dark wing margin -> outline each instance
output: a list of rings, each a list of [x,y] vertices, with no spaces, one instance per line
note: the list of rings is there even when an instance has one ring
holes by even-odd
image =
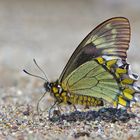
[[[70,58],[62,73],[59,78],[59,82],[61,82],[73,71],[82,64],[86,62],[92,60],[90,59],[96,58],[100,56],[109,56],[117,58],[121,58],[124,62],[126,60],[127,56],[126,51],[127,51],[129,47],[130,37],[130,25],[128,19],[127,19],[123,17],[115,17],[105,21],[99,25],[88,34],[85,38],[79,45],[74,52]]]

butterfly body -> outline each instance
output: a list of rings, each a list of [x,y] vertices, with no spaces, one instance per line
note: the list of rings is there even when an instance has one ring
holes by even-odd
[[[136,102],[135,94],[140,92],[140,88],[137,84],[138,76],[132,72],[130,66],[127,61],[127,51],[129,47],[130,37],[130,24],[127,18],[121,17],[115,17],[105,21],[92,30],[79,45],[73,53],[61,74],[57,81],[50,83],[47,79],[44,85],[46,92],[50,92],[50,94],[55,98],[55,103],[59,104],[63,103],[68,104],[74,104],[72,105],[78,104],[88,106],[102,106],[105,100],[114,106],[118,108],[118,105],[126,107],[130,107],[132,102]]]
[[[128,107],[130,106],[130,101],[133,100],[133,96],[136,91],[131,85],[136,81],[135,77],[131,78],[127,75],[129,69],[128,64],[122,61],[121,62],[120,64],[120,59],[116,59],[106,60],[102,57],[98,57],[96,58],[86,62],[81,65],[68,76],[67,77],[61,84],[58,79],[56,82],[49,83],[44,85],[45,89],[50,92],[50,93],[55,99],[58,103],[59,104],[63,103],[66,104],[74,104],[72,105],[78,104],[86,106],[84,107],[94,106],[94,107],[98,106],[102,106],[104,105],[103,100],[105,100],[109,102],[112,102],[115,107],[119,104],[123,106]]]

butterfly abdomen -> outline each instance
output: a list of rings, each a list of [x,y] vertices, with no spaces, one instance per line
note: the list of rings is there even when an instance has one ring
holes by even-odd
[[[103,106],[103,101],[100,100],[96,98],[88,96],[80,95],[74,95],[72,94],[71,96],[71,93],[68,99],[70,103],[71,101],[72,104],[76,104],[83,105],[87,107],[92,106]]]
[[[52,92],[54,95],[54,96],[58,102],[66,104],[73,104],[73,105],[77,104],[87,106],[85,107],[92,106],[103,106],[103,101],[97,98],[83,95],[71,94],[67,91],[65,91],[61,88],[60,84],[59,86],[57,85],[56,87],[56,85],[52,87]]]

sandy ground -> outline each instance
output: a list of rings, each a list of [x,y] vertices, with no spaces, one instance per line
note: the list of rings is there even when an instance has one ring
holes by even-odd
[[[26,75],[21,70],[25,68],[35,74],[41,75],[40,71],[34,66],[32,59],[35,58],[47,75],[49,80],[56,80],[60,74],[71,54],[82,40],[93,28],[106,19],[117,16],[122,16],[126,17],[130,20],[132,33],[131,38],[130,48],[128,52],[128,61],[131,63],[133,71],[140,75],[140,66],[139,62],[140,58],[139,51],[140,53],[140,42],[139,38],[140,34],[140,27],[139,29],[140,21],[140,4],[139,0],[120,0],[116,1],[109,0],[105,1],[99,0],[100,1],[88,0],[87,1],[81,0],[73,0],[69,1],[59,0],[5,0],[0,0],[0,78],[0,139],[12,140],[16,139],[18,140],[41,139],[39,140],[48,139],[94,139],[98,140],[107,139],[126,139],[131,140],[136,139],[140,139],[140,114],[139,103],[135,105],[129,113],[128,117],[126,122],[120,120],[113,122],[107,121],[102,118],[97,118],[91,121],[87,120],[81,120],[79,119],[75,121],[66,120],[62,121],[63,116],[55,121],[48,120],[48,113],[47,111],[40,115],[37,114],[36,107],[37,103],[43,92],[43,81],[37,79]],[[47,95],[45,103],[45,106],[48,110],[54,101]],[[67,107],[62,107],[63,111],[67,113]],[[133,117],[129,114],[135,114],[137,117]]]

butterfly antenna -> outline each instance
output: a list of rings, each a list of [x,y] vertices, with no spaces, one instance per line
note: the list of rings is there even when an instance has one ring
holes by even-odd
[[[48,80],[40,76],[36,75],[30,73],[24,69],[23,70],[24,72],[29,75],[35,77],[39,78],[46,81]]]
[[[47,82],[48,80],[48,79],[45,73],[37,63],[35,59],[33,59],[33,60],[35,64],[38,68],[44,75],[46,79]]]

